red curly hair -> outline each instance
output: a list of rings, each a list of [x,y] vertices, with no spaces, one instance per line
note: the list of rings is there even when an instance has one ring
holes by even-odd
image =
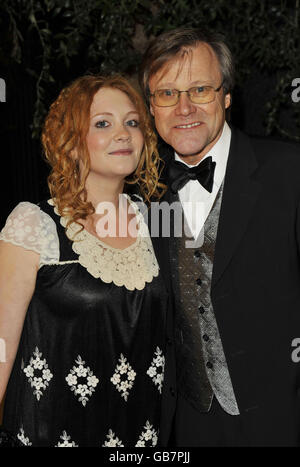
[[[137,167],[134,173],[124,181],[129,184],[137,184],[140,192],[145,201],[149,203],[152,197],[159,199],[166,190],[166,186],[159,182],[159,169],[161,163],[156,146],[157,140],[147,108],[141,96],[130,83],[127,79],[119,75],[110,76],[94,75],[87,75],[77,79],[67,87],[62,90],[58,97],[52,105],[46,118],[42,134],[42,142],[46,159],[52,168],[47,181],[51,195],[54,200],[60,215],[68,215],[69,223],[84,219],[95,212],[93,205],[87,201],[87,192],[85,186],[86,180],[90,170],[90,159],[86,142],[90,118],[90,108],[95,94],[101,88],[114,88],[126,93],[134,105],[140,117],[140,126],[144,139],[144,147]],[[75,149],[82,162],[82,171],[79,175],[78,162],[73,155]]]

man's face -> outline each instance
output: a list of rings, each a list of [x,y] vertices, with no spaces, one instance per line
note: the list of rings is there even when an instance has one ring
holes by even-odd
[[[188,163],[197,163],[213,146],[221,135],[225,119],[225,109],[230,106],[230,94],[224,95],[222,88],[215,95],[215,100],[207,104],[195,104],[190,101],[187,93],[181,93],[178,103],[171,107],[159,107],[155,105],[152,97],[150,109],[154,117],[157,130],[161,137]],[[155,73],[149,80],[150,93],[160,89],[168,89],[187,90],[191,87],[209,85],[216,89],[221,85],[222,78],[218,61],[211,47],[203,42],[196,47],[190,49],[183,57],[175,58]]]

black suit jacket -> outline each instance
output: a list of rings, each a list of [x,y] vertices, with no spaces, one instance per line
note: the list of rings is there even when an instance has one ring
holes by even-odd
[[[292,446],[300,444],[300,364],[292,361],[292,341],[300,336],[300,152],[299,145],[248,137],[239,131],[232,128],[232,138],[225,178],[216,245],[212,281],[211,297],[242,421],[244,444],[251,446]],[[165,386],[163,396],[163,413],[161,431],[161,443],[166,444],[169,437],[176,399],[176,381],[173,346],[169,344],[169,352],[167,356]],[[170,290],[178,285],[172,284],[169,259],[168,239],[153,238],[153,243],[161,269]],[[172,341],[173,316],[169,312],[168,335]],[[169,154],[165,156],[167,168],[169,158],[174,156]],[[168,192],[164,199],[168,201]]]

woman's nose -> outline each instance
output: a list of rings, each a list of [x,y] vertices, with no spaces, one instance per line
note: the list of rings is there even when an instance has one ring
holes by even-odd
[[[122,126],[123,127],[118,128],[118,129],[115,134],[114,139],[117,141],[130,141],[131,139],[131,135],[128,129],[127,128]]]

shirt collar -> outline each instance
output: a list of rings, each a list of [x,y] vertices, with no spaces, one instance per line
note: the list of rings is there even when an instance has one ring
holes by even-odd
[[[213,161],[216,162],[216,166],[214,178],[214,184],[220,186],[224,178],[229,153],[231,138],[231,130],[229,126],[226,121],[225,121],[220,138],[218,140],[215,144],[201,160],[198,164],[194,165],[188,165],[175,151],[175,160],[179,161],[183,163],[189,167],[194,167],[198,165],[206,158],[211,156]]]

